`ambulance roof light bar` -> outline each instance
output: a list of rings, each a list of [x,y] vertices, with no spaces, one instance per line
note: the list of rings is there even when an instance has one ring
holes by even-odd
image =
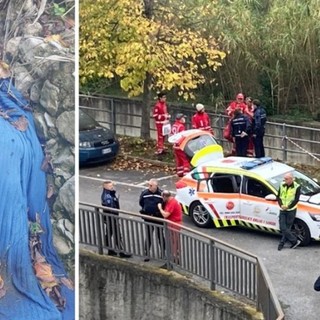
[[[270,163],[274,161],[273,160],[271,157],[261,157],[263,158],[259,158],[249,161],[248,161],[242,164],[241,167],[243,169],[249,170],[255,168],[264,164]]]

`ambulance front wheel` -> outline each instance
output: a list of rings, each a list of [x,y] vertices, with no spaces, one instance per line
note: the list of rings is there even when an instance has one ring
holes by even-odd
[[[194,202],[193,202],[189,208],[189,214],[191,217],[193,222],[197,227],[206,228],[212,226],[212,219],[209,213],[202,204],[198,201]]]
[[[304,246],[308,245],[311,241],[311,237],[309,229],[306,223],[303,221],[299,219],[295,219],[294,223],[292,227],[292,230],[301,241],[301,245]]]

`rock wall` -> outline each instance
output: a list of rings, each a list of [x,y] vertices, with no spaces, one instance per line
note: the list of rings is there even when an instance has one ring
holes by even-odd
[[[196,320],[201,319],[212,320],[216,319],[223,320],[233,320],[262,319],[262,315],[256,312],[253,307],[237,301],[231,297],[199,287],[195,283],[183,276],[156,268],[142,266],[114,258],[93,254],[84,250],[80,252],[79,307],[80,320],[103,320],[107,319],[118,320],[146,319],[163,320],[174,320],[181,319]]]
[[[0,0],[0,35],[3,40],[1,44],[1,59],[9,65],[15,86],[30,100],[39,137],[48,161],[47,171],[48,191],[48,202],[51,208],[55,247],[62,258],[68,270],[72,273],[74,269],[74,196],[75,188],[74,165],[74,132],[75,110],[75,65],[74,61],[75,53],[75,42],[73,18],[74,10],[74,1],[60,1],[58,5],[56,1],[11,0],[7,1]]]

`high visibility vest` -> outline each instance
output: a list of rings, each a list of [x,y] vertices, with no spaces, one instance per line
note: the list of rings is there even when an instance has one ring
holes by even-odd
[[[282,184],[280,187],[280,198],[282,202],[283,205],[288,206],[295,198],[296,193],[297,189],[299,186],[299,184],[295,182],[293,182],[293,186],[287,187],[286,184]],[[293,210],[297,208],[297,204],[292,208],[289,209],[292,210]]]

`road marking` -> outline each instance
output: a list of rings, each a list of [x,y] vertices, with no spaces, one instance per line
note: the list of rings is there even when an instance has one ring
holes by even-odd
[[[137,184],[122,182],[120,182],[113,180],[116,186],[117,185],[122,185],[124,186],[133,187],[145,189],[147,187],[143,185],[149,181],[147,179],[145,182]],[[106,179],[99,178],[87,176],[79,175],[79,178],[85,179],[102,182],[106,181]],[[164,180],[164,176],[163,178],[157,179],[158,180]],[[171,192],[175,194],[175,191],[169,190]],[[172,176],[168,176],[168,178],[170,177]]]
[[[145,186],[143,185],[149,181],[147,179],[145,182],[137,184],[124,182],[120,182],[113,180],[115,184],[115,185],[119,185],[127,187],[132,187],[144,189],[147,187]],[[84,179],[85,179],[102,182],[106,181],[106,179],[99,178],[86,176],[79,175],[79,178]],[[175,191],[170,190],[170,192],[175,193]],[[163,180],[165,179],[161,178],[159,179]],[[158,178],[157,180],[159,180]]]
[[[155,179],[158,181],[160,181],[175,177],[177,175],[169,175],[171,176],[166,176]],[[138,186],[142,186],[148,182],[150,180],[147,180],[138,184],[136,185]]]

